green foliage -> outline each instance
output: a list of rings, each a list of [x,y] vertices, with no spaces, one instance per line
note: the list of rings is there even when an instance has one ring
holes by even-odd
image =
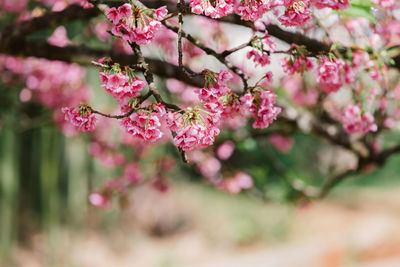
[[[353,17],[362,17],[366,18],[375,24],[378,22],[372,13],[371,9],[372,7],[373,9],[374,5],[371,1],[367,0],[353,0],[350,7],[344,10],[341,10],[337,11],[337,13],[344,16]]]

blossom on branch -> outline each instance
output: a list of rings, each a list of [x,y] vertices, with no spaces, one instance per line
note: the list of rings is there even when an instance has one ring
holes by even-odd
[[[96,127],[97,118],[96,117],[86,105],[83,104],[74,108],[66,107],[62,108],[62,111],[65,115],[65,119],[82,131],[94,131]]]
[[[105,9],[107,17],[113,24],[111,31],[114,35],[122,38],[122,39],[131,43],[135,43],[142,45],[150,43],[161,28],[161,21],[167,14],[166,7],[161,7],[155,10],[151,10],[149,15],[147,10],[143,10],[127,3],[117,8],[114,7]],[[155,15],[156,19],[151,16]]]
[[[343,85],[343,81],[340,72],[344,65],[344,61],[340,59],[336,59],[332,60],[326,57],[324,57],[321,64],[318,66],[317,73],[317,81],[322,91],[329,93],[338,91]]]
[[[343,126],[346,131],[351,134],[356,133],[364,134],[368,132],[373,132],[377,131],[377,126],[374,122],[374,118],[371,113],[362,111],[359,105],[351,105],[346,107],[343,114],[342,119]]]
[[[253,124],[253,128],[266,128],[276,119],[278,115],[281,111],[280,107],[275,106],[276,98],[276,94],[270,91],[266,90],[260,90],[257,88],[253,93],[249,92],[242,96],[240,99],[243,109],[251,112],[254,118],[256,118]]]

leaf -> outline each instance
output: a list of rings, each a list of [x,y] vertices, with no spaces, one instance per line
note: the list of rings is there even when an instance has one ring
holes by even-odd
[[[368,9],[370,9],[372,7],[376,6],[375,4],[368,0],[352,0],[351,2],[350,0],[352,7],[353,5],[358,6],[362,6]]]
[[[353,17],[362,17],[366,18],[375,24],[377,23],[377,22],[376,18],[372,15],[370,6],[364,5],[354,4],[352,3],[350,7],[344,10],[340,10],[336,12],[340,15],[341,15]]]

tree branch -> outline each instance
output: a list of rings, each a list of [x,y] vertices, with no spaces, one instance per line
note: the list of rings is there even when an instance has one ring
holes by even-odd
[[[27,57],[31,56],[35,57],[44,58],[51,60],[58,60],[85,65],[90,65],[92,60],[96,60],[102,57],[110,57],[114,61],[119,63],[122,65],[130,65],[138,61],[136,55],[129,55],[116,52],[112,50],[101,50],[91,49],[80,46],[56,47],[43,42],[21,41],[17,46],[9,47],[0,47],[0,53],[2,53],[16,56]],[[150,71],[162,77],[169,78],[174,78],[196,87],[202,87],[204,84],[204,79],[201,75],[194,77],[188,77],[175,65],[159,60],[147,58],[146,60],[149,65]]]

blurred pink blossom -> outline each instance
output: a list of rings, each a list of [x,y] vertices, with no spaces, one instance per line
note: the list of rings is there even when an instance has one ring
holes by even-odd
[[[235,146],[233,142],[231,141],[226,141],[220,145],[217,150],[217,152],[216,152],[218,157],[223,160],[226,160],[231,157],[232,154],[234,150]]]

